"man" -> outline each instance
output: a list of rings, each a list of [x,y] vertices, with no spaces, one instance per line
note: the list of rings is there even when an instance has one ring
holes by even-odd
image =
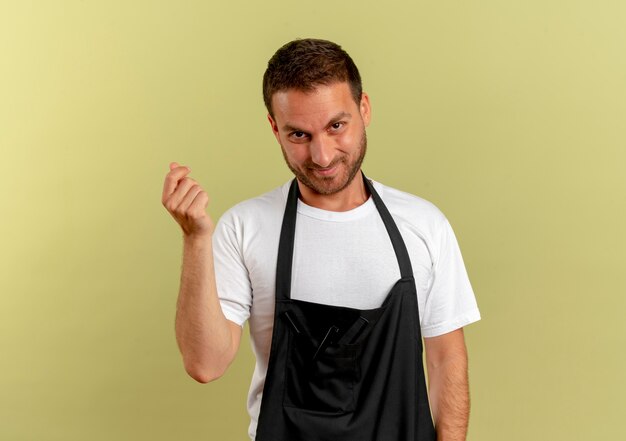
[[[285,44],[270,60],[262,83],[269,124],[296,179],[266,194],[238,204],[223,215],[215,229],[206,211],[208,196],[189,175],[190,169],[172,162],[164,184],[162,202],[184,232],[183,266],[176,318],[176,336],[188,374],[203,384],[221,377],[236,355],[244,322],[249,319],[252,344],[257,359],[248,400],[251,439],[258,441],[335,440],[465,440],[469,413],[467,358],[462,327],[481,319],[454,234],[445,216],[429,202],[367,179],[360,169],[367,147],[366,130],[371,117],[369,96],[362,91],[359,73],[351,58],[337,45],[326,40],[304,39]],[[427,398],[422,357],[422,336],[426,354],[429,390]]]

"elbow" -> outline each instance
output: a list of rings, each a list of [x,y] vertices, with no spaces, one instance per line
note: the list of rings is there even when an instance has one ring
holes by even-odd
[[[189,376],[190,376],[197,382],[202,384],[206,384],[216,380],[221,377],[219,376],[221,375],[213,375],[208,373],[200,372],[192,372],[188,371]]]
[[[185,363],[185,369],[188,375],[196,381],[202,384],[206,384],[216,380],[223,376],[226,370],[222,368],[213,367],[201,366],[197,364],[191,364]]]

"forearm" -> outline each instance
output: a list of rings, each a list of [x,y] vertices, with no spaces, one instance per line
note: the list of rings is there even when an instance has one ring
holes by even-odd
[[[464,351],[447,358],[436,365],[429,366],[429,391],[431,407],[436,428],[438,441],[466,441],[470,407],[467,365],[467,356]]]
[[[196,380],[205,383],[221,376],[234,357],[233,338],[230,326],[222,311],[217,294],[213,261],[211,237],[195,238],[184,236],[183,262],[182,266],[180,288],[177,305],[175,330],[178,345],[182,355],[187,372]]]

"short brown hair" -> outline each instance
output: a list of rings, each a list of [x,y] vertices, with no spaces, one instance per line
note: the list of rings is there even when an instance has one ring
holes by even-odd
[[[316,39],[296,39],[280,47],[269,61],[263,77],[263,96],[265,105],[269,113],[273,116],[271,104],[272,96],[277,92],[282,90],[293,89],[304,91],[311,91],[320,85],[327,85],[337,82],[348,82],[355,102],[360,105],[362,93],[362,86],[360,74],[355,64],[349,55],[337,44],[326,40]]]

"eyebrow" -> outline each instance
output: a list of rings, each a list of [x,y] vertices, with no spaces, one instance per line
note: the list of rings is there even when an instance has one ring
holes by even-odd
[[[351,119],[352,115],[345,111],[341,111],[334,116],[330,120],[326,125],[327,126],[331,125],[343,119]],[[307,132],[299,128],[288,123],[282,126],[283,131],[296,132]]]

